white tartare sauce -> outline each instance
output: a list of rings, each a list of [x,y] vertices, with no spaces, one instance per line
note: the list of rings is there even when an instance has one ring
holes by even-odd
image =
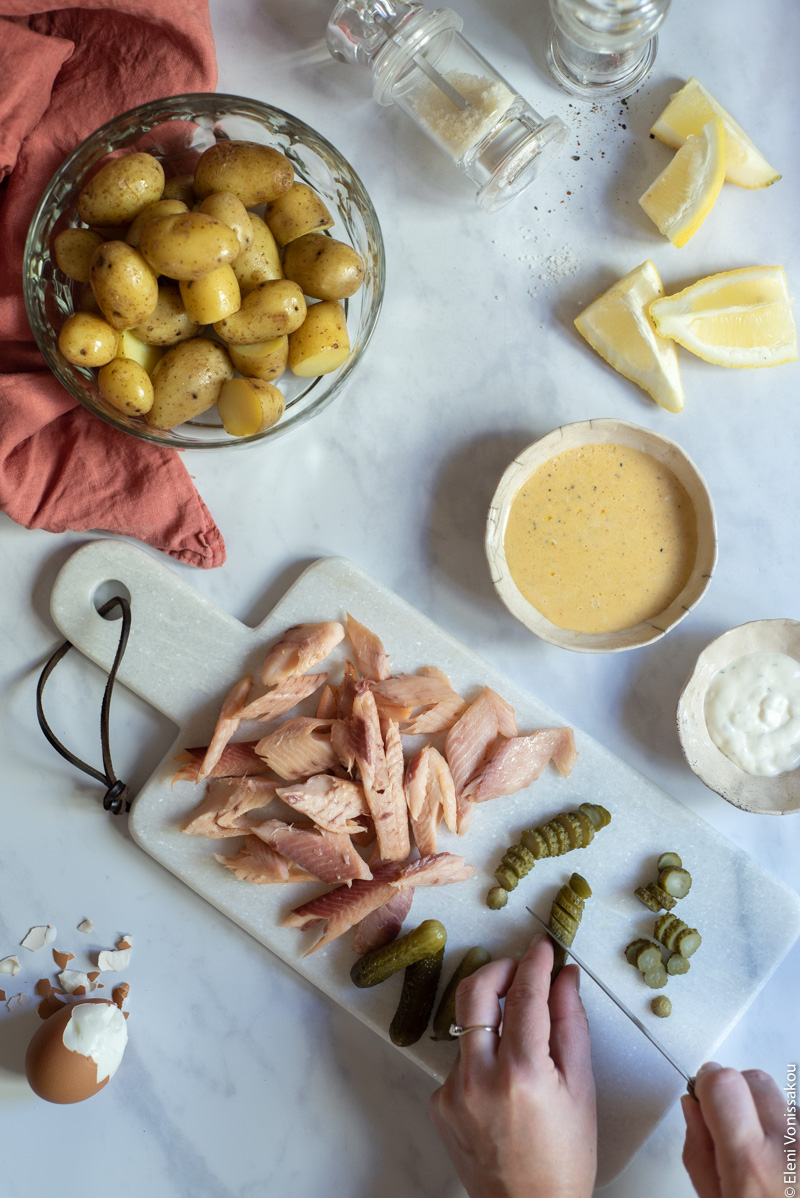
[[[795,769],[800,763],[800,662],[785,654],[759,651],[736,659],[713,675],[705,699],[705,717],[709,735],[716,746],[740,769],[753,776],[774,776]]]

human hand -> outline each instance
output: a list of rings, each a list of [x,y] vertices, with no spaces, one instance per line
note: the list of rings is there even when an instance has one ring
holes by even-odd
[[[695,1087],[696,1100],[684,1094],[682,1104],[687,1126],[683,1161],[699,1198],[781,1198],[784,1192],[783,1173],[785,1166],[782,1137],[785,1130],[785,1100],[773,1078],[759,1070],[737,1071],[708,1061],[698,1072]]]
[[[463,1026],[501,1024],[500,999],[506,997],[501,1036],[478,1030],[460,1039],[458,1058],[443,1086],[431,1096],[431,1114],[470,1198],[590,1198],[596,1173],[597,1137],[594,1081],[591,1066],[588,1022],[578,993],[579,971],[575,965],[564,968],[550,989],[553,950],[549,939],[537,934],[519,963],[506,959],[490,962],[460,984],[456,996],[456,1020]]]

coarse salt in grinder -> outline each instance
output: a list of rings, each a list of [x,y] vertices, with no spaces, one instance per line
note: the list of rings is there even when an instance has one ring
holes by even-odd
[[[368,66],[373,73],[373,96],[383,107],[396,103],[475,185],[477,204],[486,211],[496,211],[525,189],[560,150],[567,136],[566,125],[557,117],[542,118],[461,35],[462,19],[450,9],[425,10],[421,5],[400,0],[339,0],[328,25],[327,43],[331,56],[343,62]]]

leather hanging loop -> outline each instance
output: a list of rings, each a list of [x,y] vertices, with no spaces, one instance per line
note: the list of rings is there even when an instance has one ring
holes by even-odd
[[[122,625],[118,645],[105,687],[102,703],[100,724],[103,771],[99,770],[78,758],[53,733],[44,714],[43,697],[45,686],[54,669],[74,645],[66,640],[52,655],[43,668],[37,684],[36,701],[37,719],[47,740],[65,760],[106,786],[103,802],[103,808],[118,816],[123,811],[128,812],[131,805],[127,785],[116,777],[111,758],[109,725],[111,699],[116,676],[126,648],[131,628],[131,611],[129,602],[121,596],[116,596],[98,608],[98,614],[103,617],[116,606],[121,607]]]

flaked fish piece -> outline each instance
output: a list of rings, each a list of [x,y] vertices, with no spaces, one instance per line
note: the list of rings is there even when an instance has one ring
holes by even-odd
[[[299,781],[287,787],[281,787],[276,793],[289,806],[313,820],[316,825],[324,830],[352,835],[363,832],[363,826],[355,821],[360,817],[369,813],[363,789],[359,783],[326,774],[318,774],[305,781]]]
[[[273,772],[286,781],[292,781],[330,770],[338,764],[338,758],[331,744],[331,720],[318,720],[313,717],[296,717],[286,721],[272,733],[257,743],[256,751]]]
[[[426,856],[436,854],[438,827],[443,815],[451,831],[456,831],[457,813],[455,789],[447,762],[433,745],[427,745],[410,761],[405,774],[404,786],[414,840],[421,855]]]
[[[262,669],[262,684],[269,685],[280,683],[293,675],[304,674],[327,657],[334,647],[343,640],[345,633],[344,627],[338,622],[322,622],[318,623],[302,623],[289,628],[283,635],[267,652]]]
[[[353,946],[356,953],[363,954],[389,943],[397,937],[412,905],[414,890],[410,888],[399,892],[387,903],[366,915],[355,927]]]
[[[259,742],[255,741],[229,742],[226,746],[208,777],[239,777],[268,773],[268,768],[255,751],[255,746]],[[184,749],[174,760],[184,763],[172,778],[172,785],[179,781],[189,781],[197,784],[199,771],[207,752],[207,746]]]
[[[240,718],[244,720],[270,721],[286,713],[303,700],[326,683],[328,677],[327,673],[293,676],[278,684],[261,696],[249,703],[243,708]]]
[[[402,742],[397,725],[390,721],[385,744],[382,735],[374,696],[367,683],[361,682],[357,685],[350,724],[352,730],[355,759],[361,778],[368,807],[374,823],[380,857],[387,861],[404,861],[410,850],[407,809],[402,785],[403,765]]]
[[[346,612],[347,635],[353,648],[357,667],[363,677],[377,681],[391,677],[391,669],[381,639]]]
[[[213,778],[208,781],[204,798],[181,825],[181,832],[215,838],[231,837],[241,834],[241,826],[236,827],[234,821],[243,817],[248,811],[267,806],[275,796],[278,783],[272,780],[263,778]]]
[[[540,775],[547,762],[552,759],[562,775],[567,777],[577,756],[572,728],[541,729],[528,735],[505,740],[465,788],[464,796],[479,802],[514,793],[532,784]]]
[[[432,735],[440,732],[449,731],[463,712],[466,706],[465,700],[460,699],[452,701],[444,701],[421,709],[415,714],[411,714],[405,721],[401,721],[402,731],[407,735]]]
[[[340,765],[350,774],[354,772],[356,765],[356,746],[354,730],[350,719],[335,719],[331,725],[331,746]]]
[[[513,708],[490,688],[485,687],[479,696],[465,711],[448,733],[445,745],[445,753],[451,772],[457,794],[461,794],[464,788],[483,763],[499,736],[512,737],[518,734]]]
[[[352,714],[356,685],[359,680],[358,673],[352,661],[346,659],[342,681],[339,687],[337,716],[343,720],[349,719]]]
[[[327,921],[323,937],[303,955],[308,955],[330,943],[372,912],[390,902],[397,892],[411,890],[418,885],[436,885],[465,880],[474,875],[475,867],[465,864],[463,857],[447,853],[438,854],[404,865],[388,863],[376,867],[371,881],[354,881],[350,887],[339,886],[293,910],[281,926],[303,928],[320,921]]]
[[[234,856],[226,856],[218,853],[214,854],[216,860],[235,874],[239,880],[260,884],[282,883],[315,880],[314,875],[310,874],[285,858],[271,846],[254,835],[248,835],[243,846]]]
[[[238,729],[247,698],[253,683],[253,676],[247,675],[236,683],[226,695],[209,745],[198,773],[198,782],[208,777],[219,761],[226,746]]]
[[[320,880],[330,883],[339,883],[372,879],[372,873],[353,845],[348,835],[320,830],[313,825],[299,826],[272,819],[253,826],[251,832],[270,845],[285,857]]]
[[[334,719],[338,718],[338,687],[326,684],[320,692],[318,699],[317,708],[315,714],[317,719]]]
[[[451,702],[463,700],[453,689],[445,675],[400,674],[370,685],[378,705],[385,704],[398,707],[416,707],[446,701]]]

